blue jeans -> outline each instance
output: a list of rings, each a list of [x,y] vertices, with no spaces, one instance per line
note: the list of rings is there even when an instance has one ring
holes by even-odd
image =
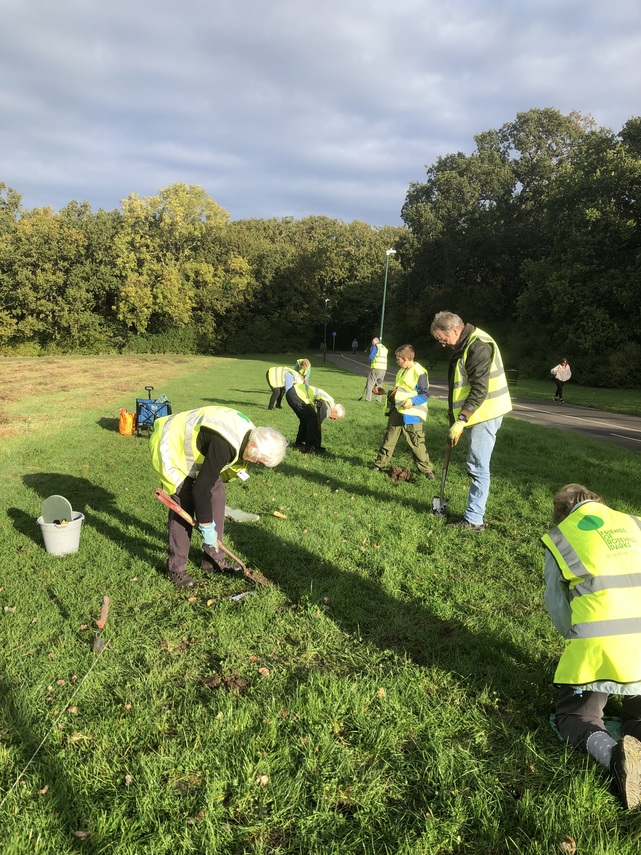
[[[465,430],[468,440],[467,472],[471,480],[467,506],[464,516],[466,520],[475,525],[483,525],[485,509],[489,494],[490,484],[490,462],[496,439],[496,435],[502,423],[503,416],[476,424]]]

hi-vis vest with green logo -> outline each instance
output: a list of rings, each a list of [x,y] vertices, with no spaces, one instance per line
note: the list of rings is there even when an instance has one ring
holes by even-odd
[[[294,379],[294,383],[300,383],[304,382],[303,376],[294,369],[292,368],[280,366],[282,367],[273,367],[269,369],[267,375],[268,383],[272,389],[277,388],[285,387],[285,375],[288,373],[292,375]]]
[[[418,380],[421,374],[427,375],[426,371],[420,364],[415,362],[411,368],[405,369],[401,369],[397,372],[395,384],[396,390],[394,398],[396,410],[404,416],[408,415],[418,417],[425,422],[428,411],[428,407],[427,402],[419,405],[414,405],[410,408],[406,409],[401,406],[406,399],[417,396],[417,386]]]
[[[243,413],[225,407],[209,406],[160,418],[155,421],[149,444],[154,468],[162,479],[163,488],[172,495],[187,477],[196,478],[205,458],[197,447],[197,437],[203,427],[213,431],[219,435],[231,445],[235,452],[235,458],[221,470],[221,478],[225,481],[229,481],[237,477],[238,472],[244,468],[240,455],[240,449],[247,433],[256,427]]]
[[[470,391],[470,384],[465,368],[465,361],[470,346],[474,341],[479,340],[490,344],[492,348],[492,360],[489,377],[487,397],[479,407],[471,415],[468,420],[468,426],[496,418],[512,411],[512,406],[505,374],[499,349],[493,339],[485,332],[477,328],[470,335],[462,355],[457,361],[454,372],[452,396],[452,413],[455,421]]]
[[[571,627],[567,645],[562,655],[554,677],[555,683],[578,685],[604,680],[627,683],[641,680],[641,520],[637,517],[614,511],[599,502],[586,502],[577,507],[555,528],[541,539],[553,555],[570,588]]]
[[[388,351],[381,341],[376,347],[376,353],[374,358],[370,365],[371,370],[387,370],[387,359]]]
[[[334,410],[335,406],[335,401],[331,396],[319,387],[309,387],[304,384],[296,384],[293,388],[297,396],[306,403],[314,406],[317,401],[321,401],[327,403],[330,408],[330,412]]]

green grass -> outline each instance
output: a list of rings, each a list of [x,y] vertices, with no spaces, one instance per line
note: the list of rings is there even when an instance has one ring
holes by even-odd
[[[437,486],[424,480],[398,485],[369,469],[386,425],[379,405],[358,402],[363,380],[313,359],[312,379],[347,407],[346,419],[323,428],[327,457],[310,459],[292,450],[277,470],[254,470],[249,483],[228,488],[228,504],[262,515],[258,524],[226,524],[226,544],[276,583],[237,603],[226,598],[252,587],[240,578],[201,579],[194,546],[192,571],[201,584],[194,591],[177,591],[160,575],[165,549],[165,509],[152,497],[156,482],[145,439],[117,434],[119,407],[133,408],[148,382],[167,395],[176,411],[214,402],[236,406],[259,424],[273,424],[293,441],[298,423],[288,407],[268,413],[265,368],[291,360],[283,355],[269,358],[15,360],[3,362],[0,469],[4,513],[0,518],[0,819],[4,853],[350,853],[475,853],[549,853],[569,834],[582,854],[637,854],[641,816],[625,814],[598,765],[561,745],[549,727],[554,667],[563,646],[543,608],[541,536],[549,527],[552,494],[565,482],[583,481],[619,510],[641,510],[641,456],[579,437],[560,443],[560,433],[507,417],[496,444],[487,532],[480,536],[450,529],[430,512]],[[36,520],[45,496],[62,493],[85,515],[79,553],[62,557],[46,554]],[[447,433],[445,403],[435,399],[425,428],[438,476]],[[463,512],[467,485],[463,447],[454,450],[446,490],[452,512]],[[103,634],[110,644],[97,656],[91,648],[102,596],[111,596],[111,613]],[[399,444],[394,463],[412,466],[407,450]]]

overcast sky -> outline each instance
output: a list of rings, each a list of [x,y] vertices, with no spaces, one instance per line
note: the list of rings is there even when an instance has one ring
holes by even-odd
[[[518,112],[545,106],[592,115],[597,123],[618,132],[628,118],[641,114],[641,0],[148,0],[0,0],[0,181],[22,194],[24,209],[49,205],[58,210],[72,199],[89,202],[93,210],[118,208],[127,195],[149,196],[177,181],[199,185],[235,219],[319,215],[380,225],[399,225],[401,208],[410,182],[424,180],[426,167],[442,154],[474,151],[474,135],[513,120]]]

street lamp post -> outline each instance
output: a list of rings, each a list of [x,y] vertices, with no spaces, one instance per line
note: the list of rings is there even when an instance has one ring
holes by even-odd
[[[384,287],[383,296],[381,317],[379,338],[382,340],[383,336],[384,316],[385,312],[386,296],[389,262],[390,256],[396,254],[396,250],[391,248],[386,251],[386,259],[385,270]]]
[[[326,298],[325,301],[324,328],[323,345],[323,362],[326,363],[327,341],[326,335],[327,333],[327,314],[329,298]]]

